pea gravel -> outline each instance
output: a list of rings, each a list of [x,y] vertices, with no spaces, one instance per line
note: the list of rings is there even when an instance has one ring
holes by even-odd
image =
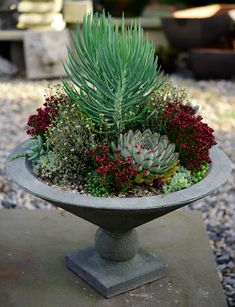
[[[219,277],[222,283],[229,307],[235,306],[235,135],[235,81],[196,81],[192,79],[188,79],[173,75],[172,77],[173,81],[187,89],[188,97],[191,102],[200,106],[200,112],[209,125],[216,131],[217,140],[219,144],[231,159],[233,168],[232,175],[226,184],[213,194],[189,206],[183,210],[200,210],[202,214],[208,233],[211,247],[216,259]],[[53,209],[51,205],[31,195],[9,181],[5,174],[5,162],[8,155],[15,146],[27,138],[25,132],[27,119],[30,114],[34,113],[35,109],[42,104],[44,100],[45,90],[48,86],[48,81],[37,81],[35,82],[18,79],[16,80],[2,80],[0,83],[0,188],[0,208],[5,209],[21,208],[34,209]]]

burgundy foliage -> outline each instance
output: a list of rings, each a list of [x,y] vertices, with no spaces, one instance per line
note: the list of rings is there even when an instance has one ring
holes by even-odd
[[[202,122],[202,117],[196,114],[196,112],[193,107],[187,105],[179,104],[174,104],[169,102],[166,109],[164,113],[165,118],[166,130],[167,135],[171,142],[176,143],[176,149],[179,153],[180,163],[190,170],[195,169],[199,169],[204,162],[211,162],[209,155],[209,151],[212,146],[216,144],[215,139],[213,135],[213,129],[209,127],[206,123]]]
[[[153,184],[152,184],[154,188],[159,189],[163,186],[164,182],[162,179],[163,178],[158,177],[153,180]]]
[[[116,151],[116,158],[112,159],[109,147],[107,146],[98,145],[97,150],[88,150],[86,153],[91,156],[92,156],[96,166],[96,171],[98,175],[102,177],[102,181],[104,185],[109,185],[111,188],[112,184],[115,191],[119,191],[123,189],[131,187],[133,179],[137,174],[137,172],[131,165],[133,161],[132,158],[128,158],[127,160],[123,157]]]
[[[27,125],[31,128],[26,131],[26,133],[32,136],[36,136],[40,135],[43,136],[52,122],[55,118],[58,112],[58,105],[64,101],[66,101],[67,97],[63,94],[62,94],[58,96],[51,96],[46,98],[42,108],[38,108],[37,110],[37,114],[30,115],[28,119]]]

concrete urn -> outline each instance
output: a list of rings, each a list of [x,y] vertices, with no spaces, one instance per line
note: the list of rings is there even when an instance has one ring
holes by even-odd
[[[231,170],[230,161],[224,152],[217,145],[211,149],[210,155],[212,162],[207,175],[202,181],[186,189],[168,194],[148,197],[118,198],[93,197],[89,196],[62,190],[62,189],[50,186],[37,178],[33,171],[31,163],[27,159],[23,158],[12,159],[13,156],[23,151],[27,148],[27,141],[17,147],[12,154],[7,163],[7,172],[13,181],[34,195],[49,202],[54,205],[61,208],[94,224],[99,227],[96,233],[94,247],[89,247],[83,250],[72,252],[65,255],[65,263],[68,268],[93,287],[105,297],[109,298],[140,286],[144,284],[164,277],[167,273],[167,265],[162,262],[157,256],[144,250],[139,247],[138,235],[135,228],[154,219],[158,218],[188,204],[200,199],[206,196],[226,182]]]

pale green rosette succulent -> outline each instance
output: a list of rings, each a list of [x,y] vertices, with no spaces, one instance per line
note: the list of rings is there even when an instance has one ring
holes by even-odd
[[[114,142],[111,143],[111,147],[115,157],[120,154],[126,159],[130,158],[134,159],[132,163],[139,173],[143,172],[144,176],[155,175],[153,176],[159,175],[160,176],[164,174],[177,164],[178,160],[178,153],[175,152],[175,145],[169,141],[167,136],[165,135],[162,136],[156,132],[152,133],[150,129],[147,129],[142,133],[138,130],[134,132],[131,130],[124,134],[120,134],[117,144]]]

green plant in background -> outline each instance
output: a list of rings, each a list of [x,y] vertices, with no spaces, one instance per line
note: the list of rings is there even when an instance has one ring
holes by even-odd
[[[168,46],[170,47],[157,46],[156,51],[158,58],[159,64],[165,73],[172,73],[176,71],[177,65],[177,58],[179,54],[179,53],[175,48]]]
[[[76,104],[80,112],[99,127],[106,126],[108,133],[119,133],[125,131],[126,127],[132,124],[141,123],[149,116],[149,106],[145,101],[153,92],[161,86],[163,82],[161,73],[158,68],[154,45],[144,37],[143,30],[140,25],[136,23],[125,29],[123,17],[120,28],[109,15],[106,19],[104,12],[102,15],[86,16],[83,22],[83,32],[78,28],[75,34],[72,34],[72,41],[73,47],[68,49],[68,60],[64,65],[67,74],[72,83],[71,84],[65,80],[63,82],[65,90],[68,95]]]
[[[139,174],[143,174],[143,178],[149,176],[162,175],[168,171],[177,164],[178,157],[178,153],[175,152],[175,144],[170,143],[166,135],[161,136],[157,133],[152,133],[150,129],[146,129],[142,134],[139,130],[134,132],[131,130],[124,134],[120,134],[117,145],[113,142],[111,143],[111,147],[115,156],[120,153],[125,159],[132,158],[132,166],[136,168],[136,169]],[[140,182],[141,180],[140,175],[138,177]]]

